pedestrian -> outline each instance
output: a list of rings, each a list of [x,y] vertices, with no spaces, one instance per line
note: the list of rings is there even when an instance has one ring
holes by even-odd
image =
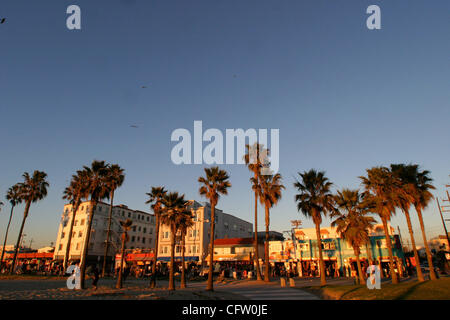
[[[99,271],[96,265],[93,264],[88,268],[87,273],[92,279],[92,287],[95,289],[93,290],[97,290],[97,285],[99,278]]]

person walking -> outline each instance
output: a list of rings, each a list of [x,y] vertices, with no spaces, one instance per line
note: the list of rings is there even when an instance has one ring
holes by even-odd
[[[97,285],[99,278],[99,271],[96,265],[92,265],[88,268],[87,273],[92,279],[92,287],[95,289],[93,290],[97,290]]]

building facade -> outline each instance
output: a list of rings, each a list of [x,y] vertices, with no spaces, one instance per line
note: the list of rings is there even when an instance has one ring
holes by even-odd
[[[190,200],[190,208],[194,217],[194,225],[188,229],[185,240],[185,257],[186,261],[196,261],[202,263],[208,254],[208,249],[210,241],[210,229],[211,209],[209,203],[202,204],[194,200]],[[253,224],[230,214],[228,214],[215,207],[215,239],[232,238],[245,238],[250,237],[254,234],[252,230]],[[158,254],[158,260],[163,261],[170,261],[170,230],[168,226],[162,225],[160,229],[160,234]],[[181,260],[181,252],[180,233],[177,236],[177,243],[175,249],[175,256],[176,260]]]
[[[131,209],[124,205],[113,206],[110,243],[108,253],[108,260],[112,260],[117,252],[120,252],[121,241],[120,240],[121,228],[119,220],[131,219],[133,222],[132,229],[129,233],[129,240],[127,243],[127,248],[134,249],[150,249],[154,248],[155,240],[154,234],[155,230],[155,220],[153,215],[142,211]],[[87,232],[89,212],[91,205],[91,201],[86,201],[81,204],[75,215],[71,204],[67,204],[64,206],[55,246],[54,257],[55,260],[63,260],[68,242],[69,237],[72,237],[69,259],[73,261],[80,260]],[[103,262],[109,216],[109,204],[101,202],[99,202],[94,210],[88,254],[87,260],[91,262]],[[69,234],[70,224],[73,217],[75,220],[73,230],[71,235]]]
[[[296,268],[298,273],[302,275],[305,270],[319,270],[318,264],[319,256],[318,244],[315,227],[307,229],[293,229],[293,240],[279,241],[270,241],[269,248],[270,261],[273,265],[283,263],[289,268]],[[336,232],[336,229],[331,227],[322,227],[320,231],[322,244],[322,252],[326,270],[329,266],[333,270],[339,270],[341,274],[345,274],[345,270],[357,262],[353,249],[349,243],[341,238]],[[366,246],[361,247],[361,251],[360,258],[363,263],[369,262],[369,260],[376,261],[383,269],[387,269],[389,258],[386,242],[382,225],[377,225],[370,231],[370,243]],[[401,270],[405,265],[406,261],[398,235],[394,234],[394,229],[389,225],[390,230],[394,259]]]

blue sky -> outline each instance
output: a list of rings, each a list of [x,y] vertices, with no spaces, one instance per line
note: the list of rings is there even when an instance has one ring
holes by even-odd
[[[255,0],[135,1],[23,1],[3,0],[0,5],[0,16],[8,18],[0,27],[0,97],[1,121],[0,194],[4,195],[8,187],[21,180],[22,172],[38,169],[48,173],[50,185],[48,197],[32,207],[25,229],[27,244],[32,237],[35,246],[47,245],[55,239],[63,204],[62,191],[75,171],[97,158],[121,165],[126,171],[126,181],[116,194],[116,201],[136,209],[147,210],[145,193],[151,186],[162,185],[199,200],[197,177],[203,173],[202,165],[176,166],[170,160],[172,130],[179,128],[193,129],[193,120],[202,120],[204,128],[218,128],[224,132],[228,128],[275,128],[280,130],[280,170],[287,188],[279,205],[272,210],[272,230],[288,230],[292,219],[303,219],[305,227],[313,227],[312,221],[305,220],[296,210],[293,185],[295,172],[316,168],[324,171],[337,188],[359,186],[358,176],[364,174],[367,167],[412,161],[431,171],[438,195],[444,195],[444,185],[450,182],[448,161],[450,154],[448,146],[450,110],[449,69],[449,1],[291,1]],[[253,201],[247,168],[229,164],[232,186],[230,194],[220,200],[219,207],[249,221],[253,220]],[[71,31],[66,28],[66,7],[72,4],[80,5],[82,13],[82,31]],[[373,31],[366,29],[366,9],[371,3],[381,6],[382,29]],[[443,232],[436,204],[432,203],[425,214],[430,233]],[[9,243],[15,242],[23,210],[20,205],[13,221]],[[10,208],[6,204],[0,215],[0,236],[2,240]],[[400,214],[392,221],[407,237],[404,217]],[[413,219],[415,230],[420,225]]]

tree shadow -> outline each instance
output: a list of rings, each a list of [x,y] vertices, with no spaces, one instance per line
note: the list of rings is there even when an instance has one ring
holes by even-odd
[[[339,300],[343,300],[345,297],[346,296],[351,293],[361,288],[361,286],[357,286],[359,287],[356,287],[346,292],[339,297]]]
[[[414,292],[417,288],[427,282],[425,281],[423,282],[419,282],[412,286],[405,292],[394,299],[395,300],[404,300]]]

